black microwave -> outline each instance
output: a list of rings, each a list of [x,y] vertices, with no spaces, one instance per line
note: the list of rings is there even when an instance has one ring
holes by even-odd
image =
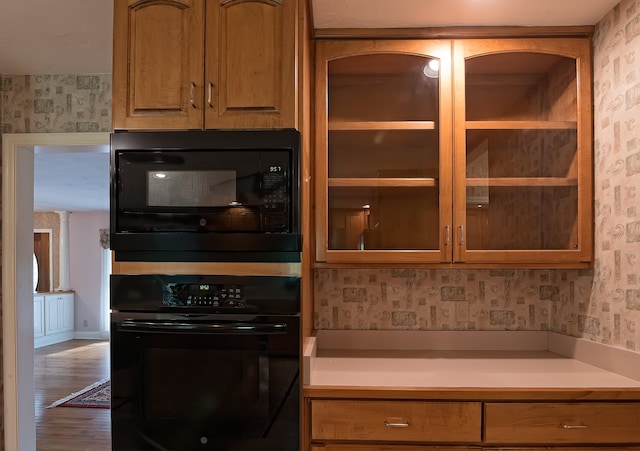
[[[159,132],[117,132],[111,134],[111,247],[117,261],[272,261],[281,262],[300,261],[301,242],[300,223],[300,134],[295,129],[279,130],[234,130]]]

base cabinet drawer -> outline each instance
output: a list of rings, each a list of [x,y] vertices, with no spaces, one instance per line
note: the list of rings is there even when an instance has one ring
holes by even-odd
[[[484,408],[485,424],[485,444],[591,444],[636,444],[640,443],[640,403],[594,402],[596,403],[486,403]],[[501,451],[514,448],[496,448]],[[523,448],[529,450],[542,448]]]
[[[604,446],[592,446],[570,447],[549,447],[545,446],[546,447],[486,447],[482,448],[482,451],[640,451],[640,447],[634,446],[618,446],[614,447]]]
[[[456,446],[430,446],[408,445],[367,445],[328,444],[324,445],[312,446],[310,451],[482,451],[482,448],[478,447]]]
[[[311,439],[318,441],[387,441],[395,443],[414,442],[440,442],[479,443],[481,439],[481,419],[482,411],[480,402],[434,402],[412,401],[376,401],[320,400],[313,400],[311,404]],[[328,448],[337,450],[347,448]],[[368,449],[385,449],[373,447]]]

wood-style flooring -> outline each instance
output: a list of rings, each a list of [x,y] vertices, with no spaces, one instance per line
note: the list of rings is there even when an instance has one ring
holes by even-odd
[[[110,428],[110,411],[106,409],[58,407],[47,409],[50,404],[99,380],[109,378],[109,341],[72,340],[41,348],[35,350],[35,396],[36,436],[37,450],[92,451],[107,451],[111,449]]]

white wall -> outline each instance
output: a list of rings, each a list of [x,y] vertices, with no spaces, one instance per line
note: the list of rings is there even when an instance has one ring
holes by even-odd
[[[99,239],[99,229],[109,228],[109,212],[74,212],[69,215],[70,251],[70,284],[75,293],[75,333],[99,333],[101,324],[100,320],[101,300],[101,278],[102,250]],[[83,326],[86,319],[87,327]]]

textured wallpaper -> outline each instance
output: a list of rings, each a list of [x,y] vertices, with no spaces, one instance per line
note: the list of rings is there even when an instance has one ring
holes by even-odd
[[[640,0],[624,0],[598,24],[594,38],[595,232],[595,264],[593,270],[529,270],[319,269],[315,271],[314,323],[317,329],[452,330],[550,330],[640,352]]]
[[[550,330],[553,325],[550,311],[561,306],[575,306],[589,299],[592,281],[591,271],[506,270],[396,269],[322,269],[315,272],[315,325],[319,329],[439,330]],[[578,322],[578,317],[567,317],[567,323]]]
[[[99,75],[44,75],[0,76],[0,94],[2,98],[0,102],[0,133],[81,132],[111,132],[111,74],[101,74]]]
[[[594,340],[610,343],[640,352],[640,0],[624,0],[598,24],[594,40],[594,67],[595,197],[596,260],[594,285],[588,315],[598,333]],[[569,335],[580,335],[576,328],[568,328]]]

